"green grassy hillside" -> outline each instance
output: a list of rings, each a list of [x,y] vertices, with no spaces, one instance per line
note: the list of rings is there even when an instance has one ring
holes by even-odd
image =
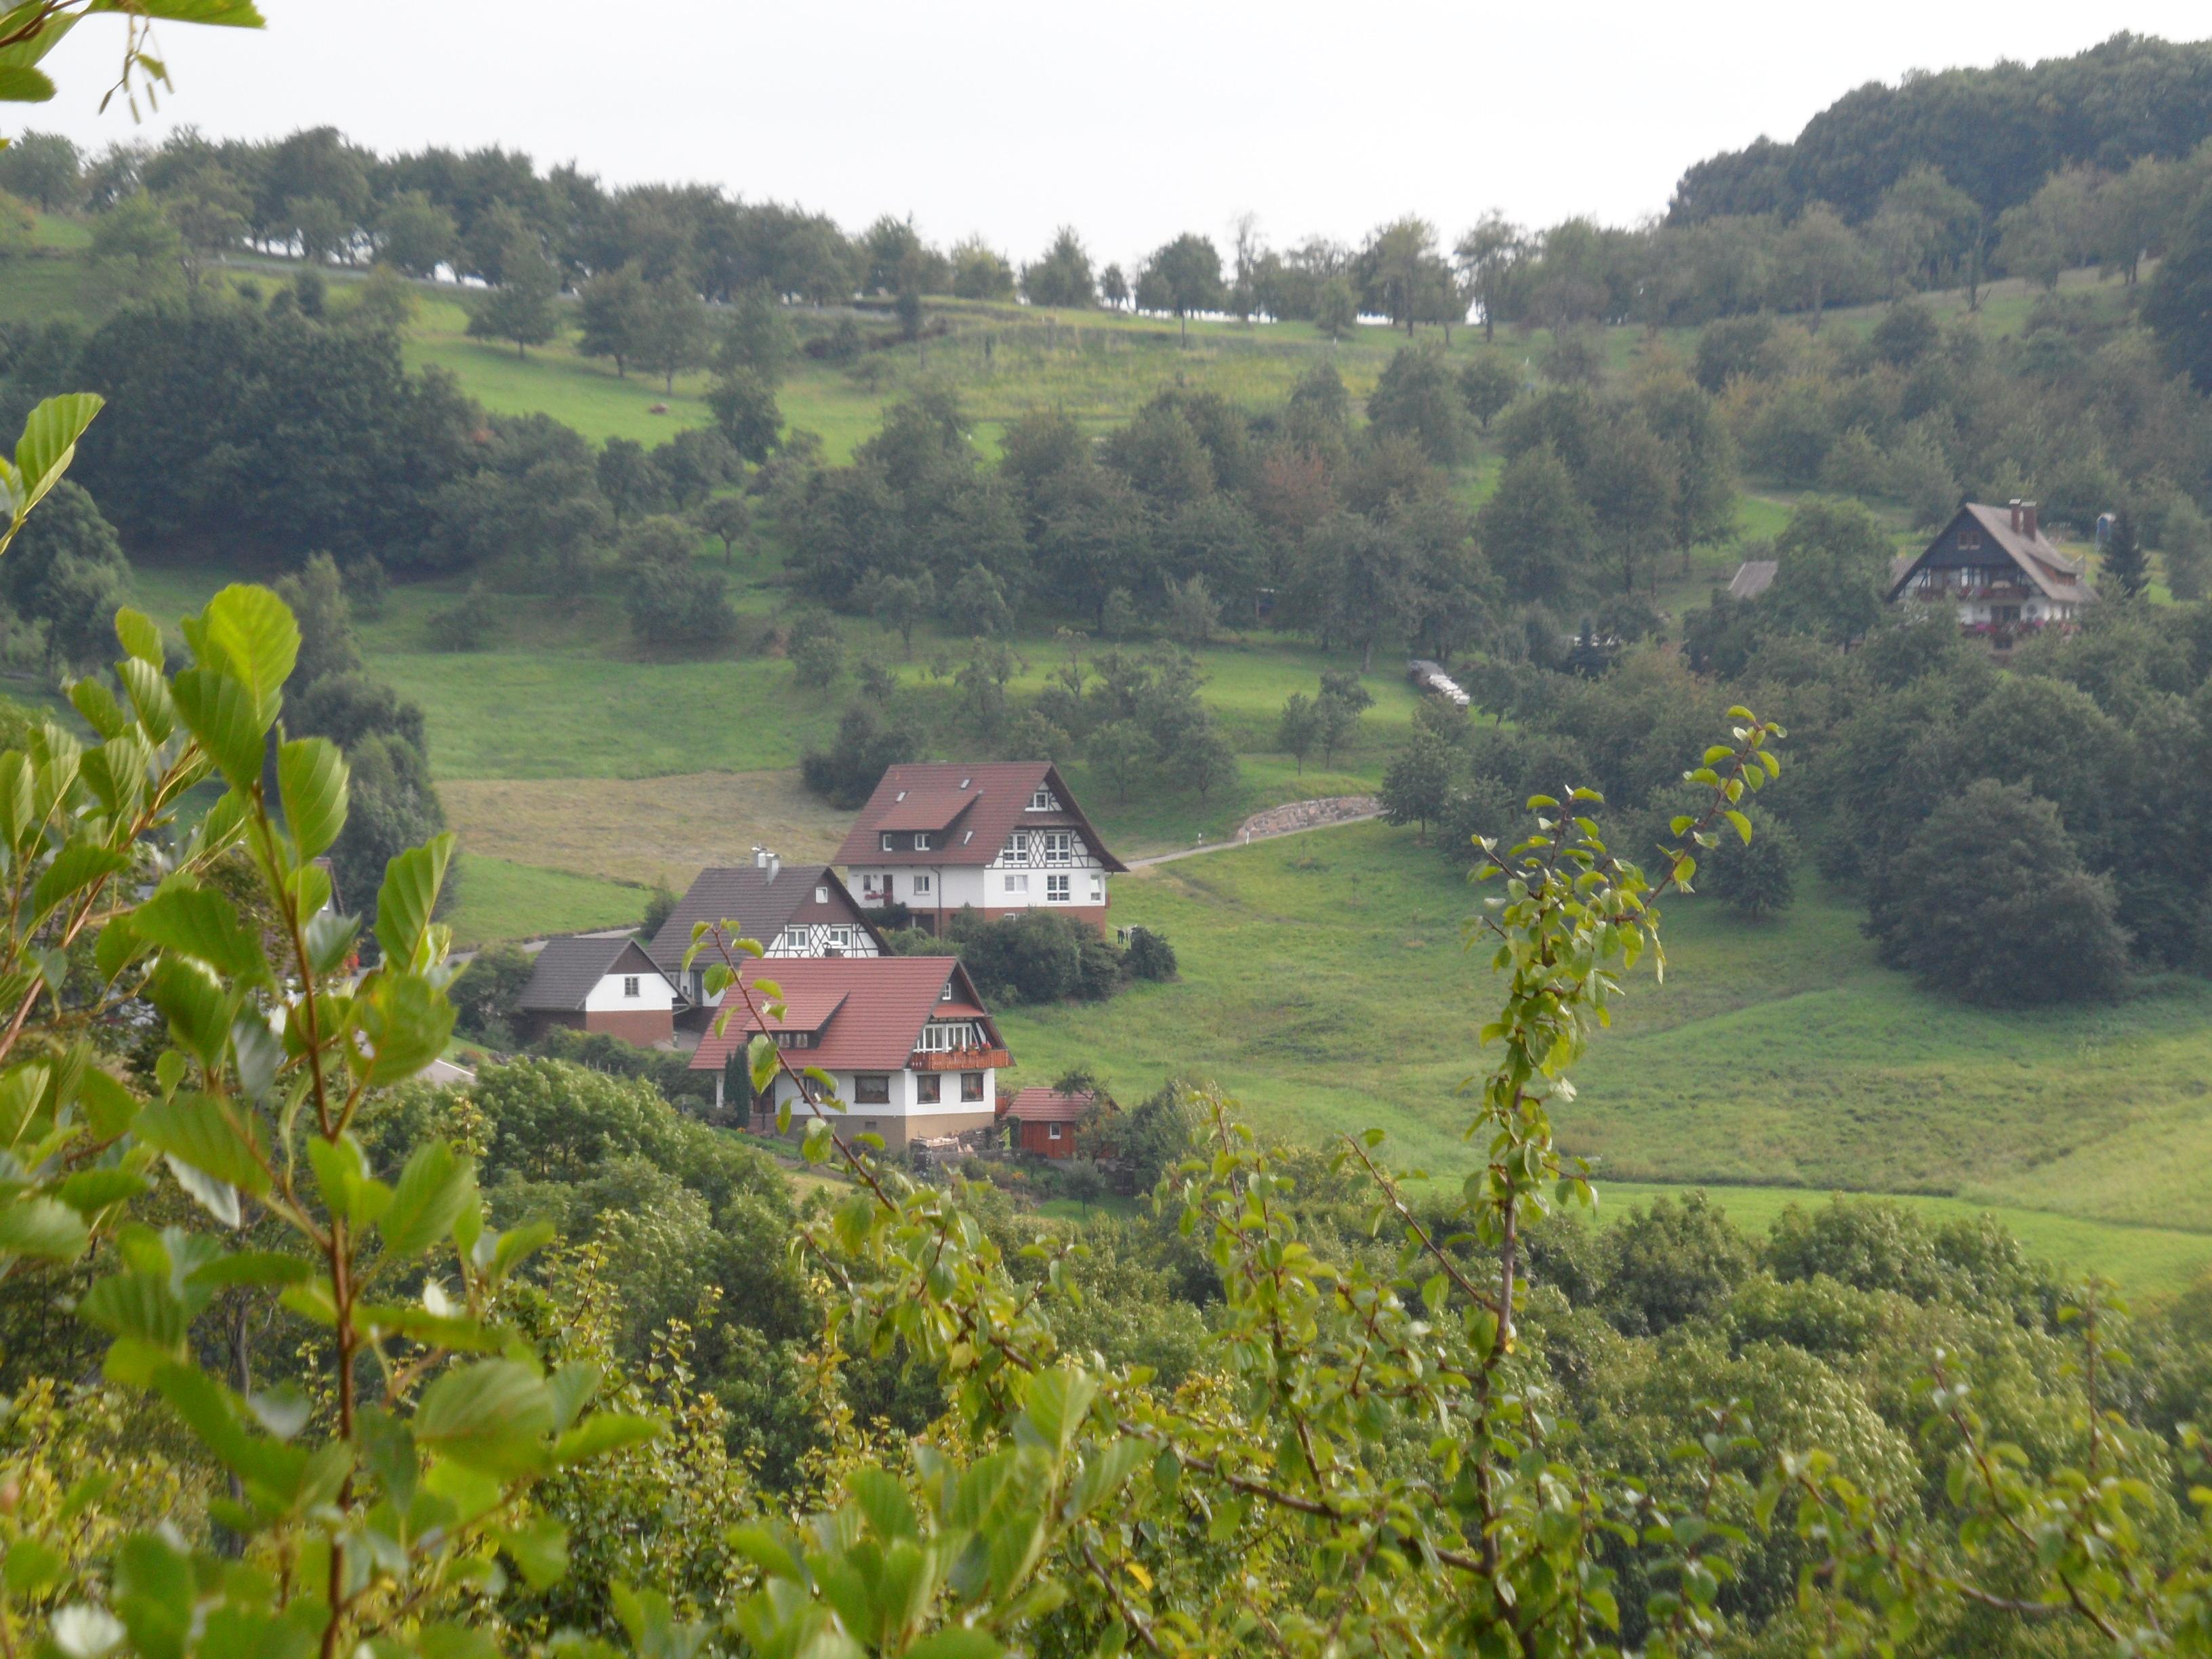
[[[2174,1235],[2142,1258],[2149,1265],[2212,1261],[2212,1198],[2202,1179],[2212,1143],[2212,989],[2194,978],[2155,983],[2120,1007],[2011,1015],[1936,1001],[1875,962],[1849,899],[1818,890],[1814,889],[1782,921],[1753,924],[1694,897],[1666,906],[1669,972],[1663,985],[1642,974],[1577,1073],[1579,1097],[1559,1115],[1562,1143],[1623,1181],[1773,1190],[1907,1193],[2067,1220],[2052,1239],[2133,1238],[2145,1226]],[[1115,920],[1162,929],[1182,957],[1179,982],[1138,988],[1109,1004],[1011,1012],[1001,1018],[1026,1083],[1088,1060],[1126,1094],[1179,1074],[1216,1080],[1266,1127],[1299,1139],[1382,1125],[1399,1157],[1440,1171],[1465,1168],[1463,1080],[1480,1063],[1474,1037],[1491,997],[1487,960],[1462,948],[1462,925],[1478,896],[1407,831],[1364,824],[1174,862],[1116,884]]]

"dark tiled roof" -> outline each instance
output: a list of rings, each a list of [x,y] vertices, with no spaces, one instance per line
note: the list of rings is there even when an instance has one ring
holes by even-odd
[[[836,857],[846,866],[877,865],[887,861],[942,866],[987,866],[998,859],[1011,832],[1024,826],[1066,826],[1080,830],[1084,842],[1108,872],[1122,872],[1127,867],[1109,852],[1054,767],[1048,762],[915,763],[892,766],[885,772]],[[951,830],[957,816],[957,833],[948,834],[945,846],[923,853],[883,854],[878,836],[887,829]],[[905,823],[908,809],[919,800],[926,802],[925,817],[969,796],[973,805],[937,822]],[[1027,805],[1040,787],[1048,787],[1065,811],[1049,814],[1029,814]]]
[[[691,942],[695,923],[732,922],[738,930],[734,937],[751,939],[770,946],[800,906],[811,902],[816,886],[828,886],[835,900],[843,896],[842,885],[834,871],[823,866],[785,866],[771,879],[769,869],[750,865],[702,870],[651,942],[648,952],[666,974],[678,975]]]
[[[2010,507],[1968,501],[1960,509],[1960,515],[1971,518],[2044,595],[2053,600],[2079,605],[2095,603],[2097,595],[2087,583],[2084,563],[2062,552],[2037,528],[2033,533],[2014,527]],[[1893,599],[1928,553],[1892,567],[1891,595]],[[1956,516],[1929,544],[1929,551],[1958,523]]]
[[[1097,1098],[1089,1092],[1063,1093],[1044,1085],[1024,1087],[1010,1098],[1000,1097],[998,1115],[1018,1119],[1027,1122],[1079,1121],[1092,1111]]]
[[[792,1053],[793,1063],[835,1071],[891,1071],[903,1068],[918,1046],[924,1026],[934,1017],[977,1018],[951,1012],[961,1006],[981,1009],[981,1001],[957,958],[940,957],[794,957],[744,961],[741,978],[749,986],[767,979],[781,988],[787,1012],[784,1022],[769,1022],[768,1030],[806,1030],[819,1033],[813,1046]],[[720,1035],[711,1028],[692,1055],[691,1070],[718,1070],[758,1029],[747,1022],[744,1004],[733,990],[722,1006],[734,1011]],[[951,1005],[941,999],[949,979],[955,993]],[[996,1036],[984,1015],[987,1034]]]
[[[520,998],[519,1007],[530,1012],[571,1012],[581,1008],[588,994],[608,975],[615,973],[660,974],[658,967],[632,938],[623,936],[568,936],[549,939],[534,958],[532,976]]]

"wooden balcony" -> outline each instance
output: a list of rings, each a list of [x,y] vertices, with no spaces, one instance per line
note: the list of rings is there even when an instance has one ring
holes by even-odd
[[[1010,1053],[1004,1047],[937,1051],[915,1051],[910,1057],[909,1068],[917,1072],[960,1072],[1005,1068],[1012,1064]]]

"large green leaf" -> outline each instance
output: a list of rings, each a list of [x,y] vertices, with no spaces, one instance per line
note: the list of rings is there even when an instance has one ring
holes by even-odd
[[[421,1253],[447,1234],[466,1204],[473,1184],[473,1165],[444,1141],[432,1140],[421,1145],[410,1158],[394,1188],[392,1202],[381,1220],[380,1230],[387,1253],[404,1260]]]
[[[520,1474],[538,1467],[544,1458],[540,1441],[553,1422],[552,1404],[543,1380],[529,1366],[511,1359],[495,1359],[456,1367],[441,1375],[426,1391],[410,1425],[418,1446],[467,1466],[498,1474]]]
[[[12,1254],[64,1261],[74,1261],[89,1242],[89,1230],[78,1212],[54,1199],[25,1195],[0,1205],[0,1255]]]
[[[370,978],[356,1000],[353,1012],[367,1048],[349,1048],[348,1061],[372,1086],[386,1086],[411,1079],[444,1052],[454,1024],[455,1011],[450,1000],[420,975],[385,970]]]
[[[17,514],[27,512],[59,481],[73,459],[77,441],[103,406],[104,399],[94,393],[70,393],[46,399],[33,409],[15,448],[15,461],[21,497]],[[43,75],[29,69],[0,67],[0,100],[41,101],[52,96],[53,88]],[[44,83],[44,92],[8,90],[10,76],[29,77],[24,84]]]
[[[279,748],[278,778],[284,815],[301,859],[311,859],[326,850],[337,839],[344,824],[348,809],[349,783],[347,766],[337,747],[325,738],[314,737],[288,741]]]
[[[239,679],[206,665],[182,670],[171,683],[171,695],[185,723],[229,781],[244,790],[259,776],[264,751],[265,736],[275,710],[265,720],[247,687]]]
[[[133,10],[156,20],[207,25],[260,28],[265,21],[252,0],[95,0],[90,11]]]
[[[148,1104],[134,1127],[139,1139],[216,1178],[256,1194],[267,1191],[270,1179],[256,1152],[263,1146],[258,1122],[249,1111],[228,1107],[205,1094],[186,1093]]]
[[[204,659],[245,687],[263,714],[262,730],[274,719],[283,687],[296,664],[301,635],[289,608],[271,589],[254,584],[232,584],[213,597],[198,619],[197,631]]]
[[[88,841],[80,840],[66,844],[40,877],[32,891],[33,912],[42,915],[101,880],[127,867],[129,860],[123,854]]]
[[[146,996],[167,1017],[173,1036],[211,1071],[220,1063],[228,1046],[235,1002],[206,968],[185,957],[173,956],[163,958],[147,981]]]
[[[131,927],[140,939],[208,963],[218,972],[245,981],[264,982],[272,977],[258,933],[245,923],[230,899],[210,888],[165,887],[132,912]]]
[[[375,928],[378,943],[387,962],[401,968],[416,963],[456,841],[452,832],[444,832],[389,860],[379,895]]]

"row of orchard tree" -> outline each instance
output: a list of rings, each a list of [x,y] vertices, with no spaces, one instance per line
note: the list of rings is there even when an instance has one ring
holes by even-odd
[[[639,283],[726,302],[754,288],[814,304],[869,295],[939,295],[1060,307],[1121,306],[1184,317],[1198,312],[1314,321],[1338,330],[1362,313],[1401,323],[1639,321],[1676,325],[1765,308],[1805,312],[2008,274],[2052,282],[2060,269],[2094,262],[2129,276],[2161,252],[2202,184],[2212,111],[2199,92],[2207,47],[2122,36],[2074,58],[1929,76],[1855,91],[1813,118],[1797,139],[1709,158],[1688,169],[1663,220],[1627,228],[1576,217],[1538,228],[1484,215],[1455,237],[1413,216],[1381,224],[1356,246],[1320,235],[1272,247],[1248,215],[1216,238],[1188,232],[1126,264],[1095,255],[1072,227],[1026,261],[973,237],[943,246],[890,213],[854,234],[823,215],[696,185],[609,187],[573,164],[543,170],[519,151],[428,149],[382,156],[323,126],[265,141],[210,139],[194,131],[88,155],[59,135],[31,133],[0,157],[0,191],[43,209],[124,215],[141,238],[163,218],[187,264],[237,246],[532,288],[571,289],[625,271]]]

